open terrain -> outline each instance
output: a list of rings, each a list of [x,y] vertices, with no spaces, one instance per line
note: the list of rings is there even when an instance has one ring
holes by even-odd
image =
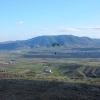
[[[0,100],[100,100],[100,86],[84,84],[72,83],[64,82],[48,81],[31,80],[14,80],[6,79],[4,80],[0,80]]]
[[[85,100],[99,100],[100,96],[100,54],[100,49],[90,48],[71,48],[67,49],[63,47],[59,47],[61,48],[38,48],[22,50],[12,50],[8,51],[6,50],[0,51],[0,94],[2,98],[1,100],[71,100],[81,100],[82,98]],[[72,97],[69,95],[73,95]],[[54,53],[56,52],[57,54]]]

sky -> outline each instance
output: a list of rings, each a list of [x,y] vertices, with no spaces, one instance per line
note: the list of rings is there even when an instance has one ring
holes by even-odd
[[[46,35],[67,35],[82,36],[86,36],[92,38],[100,38],[100,0],[0,0],[0,42],[8,41],[23,40],[29,39],[32,38],[39,36]]]

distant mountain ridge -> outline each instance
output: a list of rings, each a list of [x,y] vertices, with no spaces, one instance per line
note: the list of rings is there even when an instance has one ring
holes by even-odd
[[[86,46],[88,47],[99,46],[100,44],[100,39],[92,39],[88,37],[81,37],[70,35],[58,35],[56,36],[40,36],[26,40],[13,41],[5,42],[0,43],[0,50],[10,50],[19,49],[28,48],[43,47],[51,47],[52,43],[56,42],[60,44],[60,46],[73,47],[82,47]]]

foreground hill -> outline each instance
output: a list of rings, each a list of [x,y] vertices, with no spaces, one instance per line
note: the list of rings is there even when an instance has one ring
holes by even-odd
[[[9,50],[20,49],[27,48],[42,47],[51,47],[52,43],[57,42],[62,46],[73,47],[85,47],[83,46],[88,47],[90,47],[99,46],[100,42],[100,39],[93,39],[86,37],[81,37],[69,35],[60,35],[56,36],[40,36],[33,38],[27,40],[17,41],[6,42],[0,43],[0,50]]]
[[[100,86],[84,84],[82,84],[76,83],[78,84],[73,83],[61,82],[51,81],[47,81],[31,80],[11,80],[6,79],[4,80],[0,80],[0,100],[100,100]]]

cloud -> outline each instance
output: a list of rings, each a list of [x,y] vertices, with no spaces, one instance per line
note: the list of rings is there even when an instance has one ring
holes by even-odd
[[[57,30],[57,31],[62,32],[76,32],[88,30],[89,31],[93,30],[96,31],[100,31],[100,25],[98,26],[93,26],[95,27],[91,26],[79,27],[72,28],[64,27],[59,27]]]
[[[74,28],[61,27],[60,28],[59,26],[58,31],[63,32],[75,32],[80,31],[78,29]]]
[[[92,26],[80,27],[76,29],[85,30],[100,30],[100,25],[98,26],[94,26],[94,27]]]
[[[23,24],[23,21],[18,21],[20,22],[16,22],[16,25],[20,25]]]

